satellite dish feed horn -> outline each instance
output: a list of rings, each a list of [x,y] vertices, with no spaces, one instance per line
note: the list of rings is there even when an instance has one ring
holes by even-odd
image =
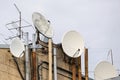
[[[36,28],[40,33],[49,38],[52,38],[53,36],[53,30],[51,26],[50,27],[50,22],[48,20],[47,21],[43,15],[37,12],[34,12],[32,16],[33,23]]]
[[[84,51],[84,42],[83,38],[78,32],[74,31],[71,31],[67,32],[64,36],[62,40],[62,47],[64,52],[70,57],[76,58],[80,56]]]
[[[14,38],[11,43],[10,46],[10,52],[14,55],[12,56],[18,57],[22,57],[23,56],[23,52],[25,49],[24,45],[20,39],[18,38]]]

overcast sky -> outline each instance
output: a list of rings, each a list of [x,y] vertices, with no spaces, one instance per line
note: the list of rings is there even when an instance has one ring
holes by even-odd
[[[109,50],[112,49],[114,58],[114,67],[115,65],[116,69],[120,69],[120,63],[119,65],[120,59],[120,36],[119,38],[120,30],[120,0],[2,0],[0,3],[0,31],[0,39],[1,37],[0,43],[6,42],[4,43],[10,42],[3,39],[10,37],[8,36],[14,36],[16,33],[14,30],[12,34],[7,28],[6,28],[5,24],[9,23],[9,22],[18,20],[19,16],[19,15],[14,5],[13,4],[15,3],[21,11],[22,13],[22,17],[23,19],[28,21],[29,23],[33,25],[32,20],[32,13],[34,12],[38,12],[42,14],[48,19],[51,21],[51,25],[53,26],[54,30],[54,35],[53,39],[54,43],[61,43],[61,40],[65,32],[69,31],[70,30],[75,30],[79,32],[84,38],[85,42],[85,48],[86,46],[89,50],[89,71],[93,71],[89,73],[90,77],[93,77],[93,72],[95,67],[97,63],[103,60],[107,60],[107,55]],[[33,28],[25,29],[24,28],[24,32],[28,31],[30,32],[30,36],[34,32]],[[29,25],[23,21],[22,25]],[[6,27],[12,27],[10,25]],[[110,61],[109,55],[108,59],[109,57],[108,61]]]

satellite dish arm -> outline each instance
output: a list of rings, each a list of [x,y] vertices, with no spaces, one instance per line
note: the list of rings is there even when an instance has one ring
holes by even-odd
[[[79,48],[74,54],[73,57],[74,57],[79,54],[80,50]]]

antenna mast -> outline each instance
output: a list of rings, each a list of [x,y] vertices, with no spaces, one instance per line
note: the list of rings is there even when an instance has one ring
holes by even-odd
[[[18,36],[21,40],[21,12],[17,6],[16,5],[15,3],[14,5],[17,10],[19,14],[19,25],[18,32],[19,30],[18,35]]]

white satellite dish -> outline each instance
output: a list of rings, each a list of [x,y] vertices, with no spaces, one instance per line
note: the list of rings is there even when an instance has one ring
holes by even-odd
[[[22,57],[23,55],[23,51],[25,50],[24,45],[20,39],[18,38],[14,38],[16,39],[13,39],[11,44],[10,45],[10,50],[12,54],[16,57]]]
[[[101,62],[96,66],[94,74],[95,80],[103,80],[111,78],[118,76],[117,73],[117,72],[112,64],[106,61],[103,61]]]
[[[68,32],[64,35],[64,36],[62,40],[62,46],[64,51],[68,56],[73,57],[75,58],[80,56],[84,51],[84,42],[83,38],[78,32],[74,31],[70,31]]]
[[[34,25],[38,30],[40,33],[49,38],[52,38],[53,34],[53,30],[51,26],[50,27],[50,22],[47,21],[49,20],[46,20],[44,16],[41,16],[43,15],[37,12],[34,12],[32,16],[32,18]]]

